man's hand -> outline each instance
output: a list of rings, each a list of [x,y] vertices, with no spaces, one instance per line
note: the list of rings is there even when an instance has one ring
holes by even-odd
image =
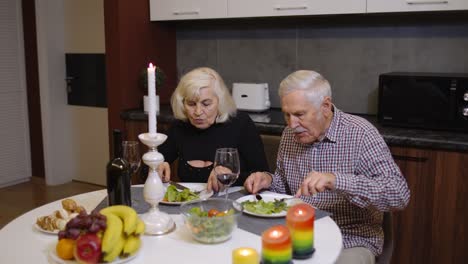
[[[314,195],[320,192],[324,192],[326,190],[331,190],[335,189],[336,177],[333,173],[324,173],[313,171],[308,174],[308,175],[304,180],[295,195],[295,197],[299,197],[303,195],[308,196]]]
[[[255,194],[259,191],[263,189],[266,189],[270,187],[273,179],[272,178],[269,173],[261,172],[257,172],[250,174],[244,183],[244,188],[249,192]]]
[[[164,162],[160,164],[157,169],[158,173],[161,178],[162,182],[166,182],[170,181],[170,176],[171,172],[169,163],[168,162]]]

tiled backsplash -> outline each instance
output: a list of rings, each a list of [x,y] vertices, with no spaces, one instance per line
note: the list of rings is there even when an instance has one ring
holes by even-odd
[[[234,20],[220,23],[218,21],[183,23],[177,26],[177,63],[179,76],[195,67],[204,66],[212,67],[220,73],[229,87],[235,82],[269,82],[272,107],[280,107],[277,89],[280,81],[290,73],[298,69],[311,69],[322,73],[331,83],[334,103],[345,112],[372,114],[377,113],[378,74],[392,71],[453,72],[468,72],[468,20],[448,23],[437,22],[431,23],[411,23],[391,22],[379,23],[378,19],[373,19],[366,22],[351,23],[341,20],[336,23],[336,17],[333,23],[302,23],[301,21],[284,23],[280,20],[255,24],[255,20],[247,26]]]

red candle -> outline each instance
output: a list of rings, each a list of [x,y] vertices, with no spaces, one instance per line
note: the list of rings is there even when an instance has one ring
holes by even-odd
[[[292,255],[292,244],[289,230],[286,226],[278,225],[279,226],[274,226],[268,229],[262,233],[262,264],[286,264],[291,263]]]
[[[311,257],[314,251],[314,229],[315,209],[307,203],[303,203],[292,206],[288,211],[286,218],[286,222],[289,229],[291,233],[292,238],[293,250],[293,255],[295,259],[303,259]]]

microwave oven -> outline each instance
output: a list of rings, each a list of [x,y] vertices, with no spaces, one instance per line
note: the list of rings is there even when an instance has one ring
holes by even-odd
[[[400,72],[392,72],[379,75],[378,115],[378,120],[382,125],[408,127],[460,131],[468,131],[468,73],[422,73]]]

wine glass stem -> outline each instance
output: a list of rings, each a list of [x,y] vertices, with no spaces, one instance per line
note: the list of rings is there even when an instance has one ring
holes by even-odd
[[[228,195],[229,185],[226,185],[225,188],[225,199],[227,200],[228,199]]]

